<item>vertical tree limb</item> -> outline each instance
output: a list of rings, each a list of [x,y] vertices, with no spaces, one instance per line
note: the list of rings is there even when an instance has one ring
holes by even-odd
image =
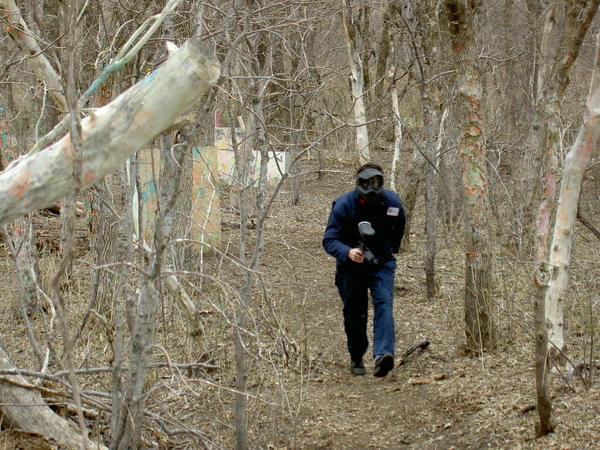
[[[492,271],[493,263],[493,250],[490,233],[491,217],[488,193],[488,181],[485,156],[485,144],[483,136],[483,118],[481,108],[482,87],[476,59],[477,55],[474,38],[474,22],[479,2],[464,2],[460,0],[446,0],[445,4],[448,23],[457,70],[457,84],[464,121],[462,125],[463,133],[459,142],[459,152],[463,161],[462,176],[466,197],[466,221],[465,290],[465,325],[467,350],[476,354],[492,348],[496,345],[496,332],[494,318],[494,305],[492,297],[493,285]]]
[[[568,271],[573,241],[573,230],[576,219],[581,188],[585,171],[600,132],[600,85],[599,81],[600,51],[600,35],[597,35],[597,46],[596,63],[583,122],[575,142],[565,159],[561,181],[561,188],[555,216],[552,238],[549,243],[549,235],[554,195],[556,187],[553,177],[547,180],[543,199],[539,209],[536,232],[537,238],[537,259],[538,267],[534,275],[536,294],[535,298],[536,312],[536,389],[540,422],[537,427],[538,435],[544,435],[553,431],[552,408],[547,388],[548,356],[552,348],[561,351],[564,347],[564,334],[563,319],[564,297],[568,284]]]
[[[351,73],[351,82],[353,102],[353,110],[356,128],[356,138],[358,157],[360,164],[371,160],[369,145],[368,127],[367,126],[364,87],[364,70],[363,63],[357,43],[357,33],[356,26],[353,19],[351,0],[342,0],[342,18],[344,26],[346,43],[348,54]]]

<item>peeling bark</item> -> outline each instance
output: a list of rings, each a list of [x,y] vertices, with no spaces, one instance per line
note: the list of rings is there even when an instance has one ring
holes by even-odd
[[[0,225],[31,211],[50,205],[74,190],[87,187],[120,166],[128,156],[151,141],[169,127],[181,114],[186,112],[206,90],[217,82],[220,71],[217,61],[202,48],[198,40],[192,39],[172,54],[162,66],[106,106],[99,109],[82,121],[79,159],[81,166],[81,172],[74,172],[76,162],[70,135],[66,135],[60,141],[40,152],[17,160],[0,174]],[[0,392],[3,415],[15,426],[52,437],[69,448],[97,447],[72,431],[66,422],[50,410],[39,396],[26,389],[17,388],[6,382],[0,382]],[[135,327],[132,354],[139,355],[139,361],[133,361],[131,366],[139,370],[130,394],[136,408],[142,403],[149,347],[152,343],[152,326],[148,326],[148,321],[141,320]],[[158,255],[147,267],[151,275],[146,281],[142,296],[146,310],[139,313],[145,318],[154,319],[158,301],[155,282],[160,271]],[[141,419],[138,409],[129,411],[134,415],[133,432],[139,436]],[[6,368],[12,368],[7,356],[0,352],[0,359]],[[38,409],[20,405],[40,405]],[[18,377],[19,384],[27,384]]]
[[[483,119],[481,111],[482,86],[476,61],[477,55],[473,33],[474,22],[478,4],[474,2],[469,4],[456,0],[446,0],[446,8],[449,30],[452,36],[452,43],[457,71],[457,84],[464,120],[462,127],[464,131],[459,141],[459,152],[463,162],[462,176],[466,197],[466,204],[465,299],[465,326],[467,351],[477,354],[493,348],[496,344],[496,334],[494,318],[494,305],[492,297],[493,283],[492,271],[493,263],[493,252],[490,231],[490,213],[483,132]]]
[[[537,268],[533,276],[535,295],[536,371],[536,387],[538,415],[540,420],[536,427],[537,434],[541,436],[552,432],[555,427],[552,418],[552,405],[548,389],[547,379],[550,356],[554,355],[554,360],[561,363],[564,358],[564,297],[568,284],[568,271],[573,240],[573,228],[578,215],[579,198],[585,172],[600,131],[600,75],[597,70],[600,63],[600,33],[596,38],[596,61],[583,123],[576,139],[564,162],[558,205],[554,216],[552,209],[556,188],[556,177],[551,172],[546,176],[543,194],[536,220],[536,258]],[[551,223],[554,217],[554,225],[551,243],[549,242]]]
[[[587,117],[572,148],[566,157],[562,174],[561,186],[552,240],[549,248],[548,263],[552,270],[545,295],[546,312],[548,331],[549,351],[562,351],[565,345],[564,330],[564,298],[568,284],[568,271],[573,241],[573,230],[577,215],[577,210],[584,173],[599,133],[600,111],[600,91],[596,91],[588,104]]]
[[[534,165],[535,173],[539,174],[539,181],[530,189],[531,170],[524,174],[525,181],[530,192],[527,210],[532,217],[535,213],[545,181],[549,177],[557,178],[558,171],[559,141],[561,122],[561,111],[565,93],[570,83],[569,75],[581,49],[585,37],[600,5],[600,0],[588,0],[569,2],[565,5],[554,0],[543,15],[543,23],[541,29],[539,55],[540,61],[535,83],[534,97],[536,104],[536,111],[533,121],[532,133],[529,139],[535,160]],[[561,7],[565,7],[565,17],[563,27],[557,31],[557,15]],[[535,9],[538,20],[542,18],[541,9]],[[554,43],[556,34],[560,34],[558,43]],[[534,219],[529,222],[533,225]]]
[[[82,120],[81,173],[78,180],[73,177],[75,160],[70,135],[64,136],[61,140],[40,152],[17,161],[0,174],[0,223],[4,223],[17,217],[52,204],[79,186],[83,189],[113,171],[131,154],[151,141],[165,130],[201,96],[206,90],[217,82],[220,72],[218,62],[203,49],[198,40],[192,39],[172,54],[163,65],[113,101]]]

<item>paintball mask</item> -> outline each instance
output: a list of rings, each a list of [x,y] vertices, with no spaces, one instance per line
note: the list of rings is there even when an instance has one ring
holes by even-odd
[[[361,198],[364,198],[369,203],[373,203],[379,198],[383,188],[383,173],[378,169],[369,167],[359,172],[357,176],[356,185],[356,189]]]

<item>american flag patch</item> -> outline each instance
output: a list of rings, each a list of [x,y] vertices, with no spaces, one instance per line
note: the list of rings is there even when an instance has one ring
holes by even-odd
[[[389,207],[387,211],[387,215],[390,216],[398,216],[399,214],[399,207]]]

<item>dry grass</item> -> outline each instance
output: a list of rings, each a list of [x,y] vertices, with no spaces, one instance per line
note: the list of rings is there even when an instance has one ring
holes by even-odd
[[[463,340],[463,255],[459,234],[441,244],[436,266],[442,292],[434,302],[426,299],[424,286],[422,205],[413,226],[412,249],[398,258],[395,309],[398,354],[423,338],[432,342],[428,350],[382,380],[370,376],[354,377],[349,375],[341,317],[341,304],[333,283],[334,261],[322,251],[320,242],[332,199],[352,185],[352,167],[345,161],[333,161],[323,181],[308,174],[302,205],[295,207],[289,205],[289,194],[285,192],[276,200],[268,224],[266,251],[260,271],[261,283],[254,292],[247,345],[251,362],[249,381],[249,435],[251,448],[396,448],[406,446],[421,448],[592,448],[600,439],[600,390],[596,381],[588,388],[577,378],[568,383],[555,375],[551,389],[558,426],[555,433],[539,440],[533,435],[536,421],[533,363],[532,304],[528,291],[530,266],[511,253],[502,236],[498,236],[496,265],[498,321],[501,340],[498,350],[481,358],[471,358],[460,353]],[[206,362],[215,367],[204,370],[172,367],[153,370],[148,385],[152,392],[148,399],[148,441],[165,448],[233,447],[232,409],[235,378],[233,359],[233,336],[240,272],[229,260],[212,255],[198,273],[182,276],[201,311],[207,333],[200,348],[186,334],[185,322],[169,295],[165,295],[158,325],[156,360],[183,363]],[[589,353],[598,296],[598,240],[578,225],[568,303],[569,347],[573,358],[580,360]],[[109,367],[111,355],[111,328],[95,316],[78,342],[77,357],[81,368]],[[69,323],[79,326],[89,298],[89,255],[81,255],[68,291]],[[0,332],[14,362],[23,367],[31,367],[33,360],[21,324],[15,315],[2,322]],[[12,267],[6,257],[1,257],[0,290],[7,303],[14,300]],[[108,392],[109,375],[81,376],[84,388]],[[231,255],[238,256],[238,230],[227,227],[224,246]],[[109,414],[104,412],[88,422],[98,435],[107,436]],[[159,425],[189,430],[168,436]],[[33,318],[38,335],[43,336],[42,318]],[[46,272],[53,270],[51,254],[43,265]],[[206,439],[188,431],[201,431]],[[56,361],[50,371],[60,369]],[[598,215],[589,218],[600,222]]]

